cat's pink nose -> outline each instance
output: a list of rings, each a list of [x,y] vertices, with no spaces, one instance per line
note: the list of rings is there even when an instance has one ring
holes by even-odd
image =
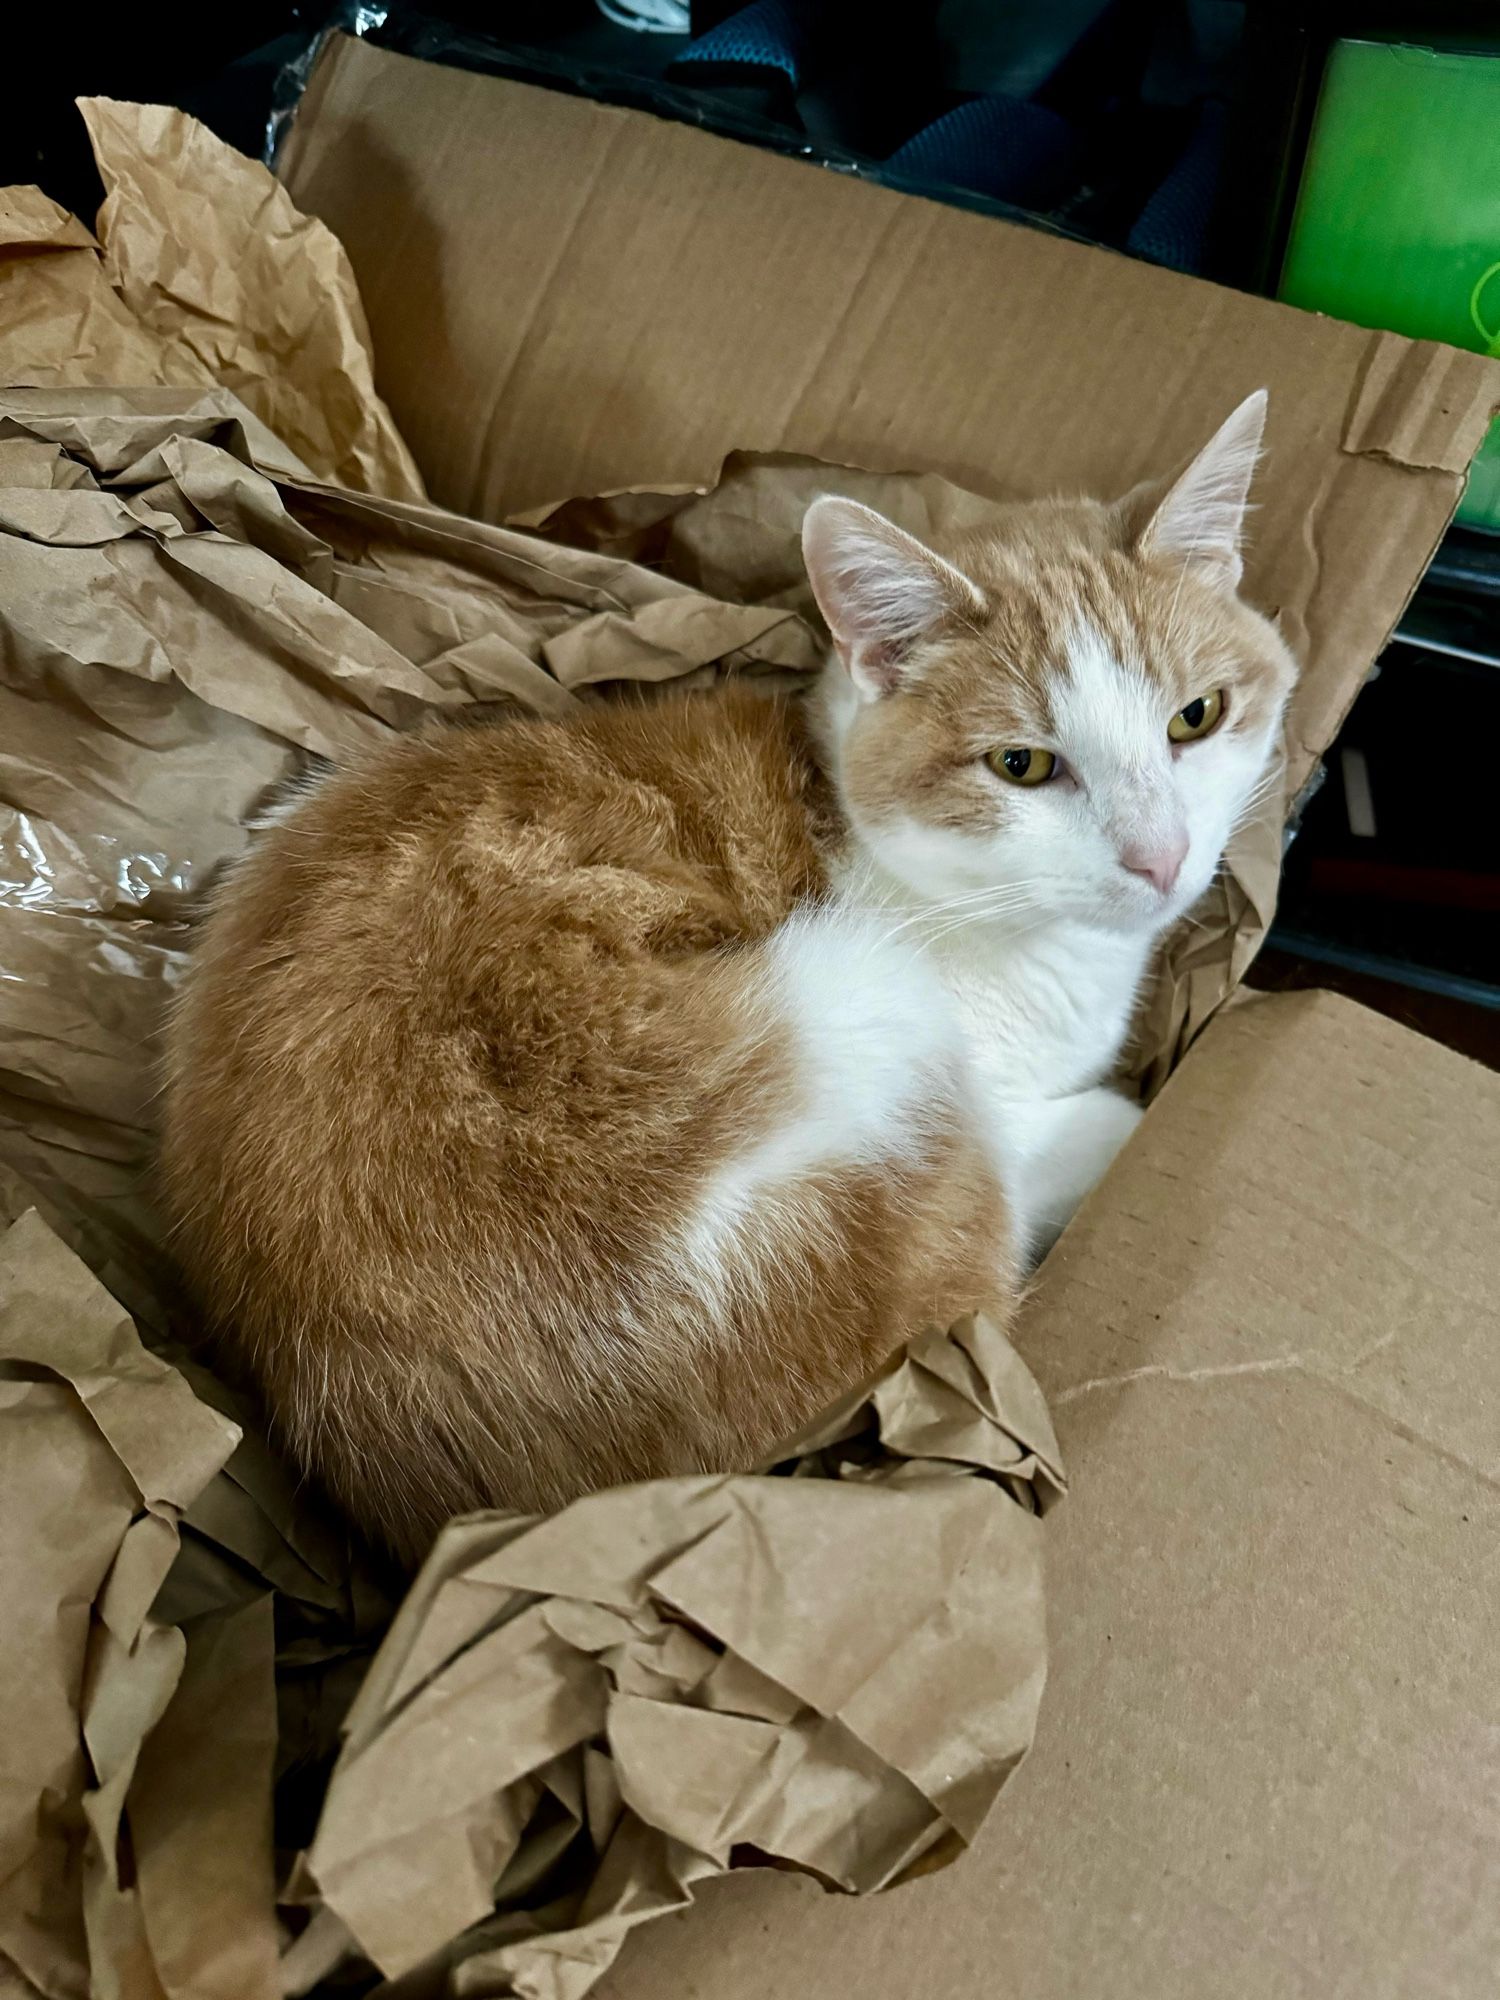
[[[1128,871],[1148,879],[1162,895],[1168,895],[1177,882],[1190,843],[1184,831],[1165,842],[1128,843],[1120,849],[1120,861]]]

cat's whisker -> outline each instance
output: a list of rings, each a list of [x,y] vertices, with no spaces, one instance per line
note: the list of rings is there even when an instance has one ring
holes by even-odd
[[[916,926],[960,912],[1003,907],[1006,899],[1013,900],[1018,908],[1024,906],[1036,881],[1004,884],[962,893],[913,910],[883,934],[879,942],[883,945]],[[866,906],[871,914],[880,914],[880,906]]]
[[[1276,771],[1261,780],[1251,791],[1241,805],[1231,825],[1231,835],[1240,831],[1258,814],[1267,801],[1279,795],[1282,784],[1281,772]]]
[[[912,907],[905,912],[895,929],[901,929],[966,909],[981,907],[1006,898],[1027,896],[1040,883],[1036,880],[998,883],[960,892]],[[862,912],[869,915],[896,914],[901,906],[892,903],[877,902],[858,905]]]
[[[1010,902],[996,909],[986,909],[977,913],[968,913],[950,919],[926,937],[925,942],[934,944],[974,923],[991,921],[1000,916],[1018,915],[1038,907],[1033,899],[1017,903]],[[1016,935],[1021,935],[1037,926],[1029,925]]]
[[[914,914],[885,934],[882,942],[888,942],[910,930],[926,925],[936,925],[935,929],[925,932],[929,942],[935,935],[944,935],[967,924],[990,920],[1009,911],[1033,907],[1033,899],[1024,893],[972,903],[960,909],[945,911],[940,906]]]
[[[969,928],[972,923],[986,921],[986,917],[972,918],[967,917],[950,919],[923,934],[916,942],[929,947],[938,943],[950,935]]]

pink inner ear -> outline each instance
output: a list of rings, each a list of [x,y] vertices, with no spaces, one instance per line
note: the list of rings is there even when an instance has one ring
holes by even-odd
[[[813,503],[804,525],[804,554],[814,594],[852,679],[867,694],[889,694],[900,684],[902,664],[921,637],[938,622],[949,603],[966,605],[972,615],[983,608],[983,600],[971,582],[912,536],[859,503],[830,497]]]
[[[1238,582],[1241,570],[1240,548],[1250,487],[1261,446],[1266,406],[1264,390],[1247,398],[1172,485],[1149,519],[1139,544],[1142,553],[1151,556],[1174,556],[1218,568],[1231,584]]]
[[[888,641],[871,642],[856,648],[857,661],[843,645],[838,648],[846,668],[857,678],[863,677],[882,694],[894,693],[901,684],[901,664],[911,649],[913,641]]]

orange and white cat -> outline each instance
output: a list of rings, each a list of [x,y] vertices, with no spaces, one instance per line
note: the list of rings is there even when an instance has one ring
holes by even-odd
[[[1109,1083],[1156,940],[1211,882],[1230,832],[1268,773],[1295,667],[1272,626],[1238,597],[1241,531],[1266,403],[1248,400],[1164,494],[1015,506],[939,554],[853,501],[820,499],[804,525],[806,566],[835,647],[821,685],[803,702],[736,691],[599,702],[577,721],[520,720],[396,741],[326,780],[258,841],[206,925],[171,1040],[163,1167],[181,1254],[227,1366],[257,1387],[287,1448],[374,1538],[414,1562],[450,1513],[493,1505],[543,1510],[605,1483],[690,1470],[749,1467],[916,1332],[983,1305],[1004,1315],[1026,1268],[1108,1164],[1140,1114]]]

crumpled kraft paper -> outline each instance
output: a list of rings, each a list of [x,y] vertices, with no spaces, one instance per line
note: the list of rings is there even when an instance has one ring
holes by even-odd
[[[1044,1670],[1037,1513],[1059,1480],[1041,1399],[999,1333],[981,1324],[917,1347],[773,1475],[662,1483],[588,1501],[547,1522],[485,1517],[449,1529],[364,1679],[388,1611],[386,1584],[254,1434],[255,1421],[174,1344],[192,1331],[162,1252],[149,1183],[155,1047],[205,889],[291,775],[386,733],[521,704],[548,713],[632,680],[803,675],[819,658],[817,635],[784,607],[722,602],[645,568],[314,481],[227,391],[44,387],[0,393],[0,1070],[0,1157],[47,1219],[178,1360],[184,1412],[246,1433],[224,1467],[180,1494],[181,1537],[136,1603],[144,1666],[114,1663],[100,1683],[113,1729],[74,1736],[70,1795],[104,1857],[125,1827],[136,1870],[46,1871],[52,1905],[78,1910],[72,1933],[31,1975],[45,1993],[180,1994],[414,1979],[423,1989],[581,1996],[636,1922],[681,1902],[701,1875],[767,1858],[860,1891],[939,1861],[968,1836],[1030,1737]],[[36,1597],[70,1603],[85,1633],[108,1627],[112,1552],[140,1530],[119,1473],[114,1515],[84,1576],[19,1482],[5,1496],[5,1539]],[[237,1896],[237,1959],[213,1957],[200,1912]],[[52,1660],[42,1675],[58,1734],[79,1711],[76,1681]],[[43,1308],[83,1270],[53,1237]],[[208,1838],[234,1821],[234,1869]],[[0,1951],[21,1962],[10,1916],[0,1911]]]
[[[415,503],[353,495],[289,476],[287,456],[224,391],[32,389],[0,392],[0,483],[14,460],[27,483],[0,486],[0,590],[7,656],[0,692],[0,937],[6,981],[0,1142],[49,1215],[132,1310],[155,1316],[161,1297],[147,1187],[159,1020],[183,973],[190,920],[213,873],[244,850],[246,822],[305,763],[443,715],[515,703],[560,713],[594,683],[719,672],[797,673],[816,658],[814,636],[788,612],[712,602],[693,590],[611,558],[557,550],[519,533],[464,522]]]
[[[0,1476],[4,1489],[5,1618],[0,1623],[0,1680],[7,1693],[0,1782],[0,1950],[44,1994],[273,1995],[276,1944],[271,1915],[269,1834],[274,1727],[271,1602],[265,1589],[245,1604],[169,1625],[151,1609],[179,1548],[183,1514],[234,1449],[235,1425],[196,1400],[179,1373],[145,1350],[124,1311],[29,1209],[0,1238]],[[195,1836],[178,1807],[190,1795],[200,1818]]]
[[[174,1366],[144,1347],[124,1311],[40,1218],[21,1179],[0,1164],[0,1559],[7,1611],[0,1623],[0,1676],[9,1704],[0,1744],[0,1972],[55,2000],[267,2000],[280,1991],[274,1882],[292,1861],[272,1848],[273,1779],[283,1846],[300,1845],[310,1833],[346,1711],[391,1610],[343,1529],[324,1515],[243,1422],[254,1419],[192,1361]]]
[[[424,498],[421,477],[374,386],[368,330],[347,256],[325,224],[300,215],[274,177],[179,111],[96,98],[79,101],[107,195],[98,219],[99,240],[34,187],[0,190],[0,384],[173,385],[229,388],[300,457],[314,476],[370,492]]]
[[[572,547],[585,547],[648,564],[685,583],[727,598],[780,605],[817,624],[817,615],[800,557],[800,524],[807,505],[817,494],[834,491],[865,502],[918,536],[941,538],[982,524],[996,512],[996,503],[967,492],[932,474],[902,478],[822,464],[787,454],[730,454],[713,489],[644,489],[571,502],[519,516],[517,522]],[[1135,1021],[1125,1073],[1149,1095],[1160,1086],[1197,1033],[1244,976],[1272,922],[1289,801],[1283,772],[1271,774],[1230,842],[1223,869],[1208,893],[1166,940]]]
[[[461,1965],[460,1992],[568,2000],[584,1993],[633,1925],[681,1904],[701,1877],[755,1857],[797,1867],[844,1891],[874,1891],[946,1859],[971,1837],[1031,1738],[1046,1657],[1037,1507],[1058,1489],[1055,1447],[1039,1394],[999,1331],[980,1320],[918,1342],[773,1476],[666,1479],[583,1499],[551,1518],[477,1517],[453,1524],[438,1542],[355,1703],[306,1870],[324,1911],[389,1976]]]

